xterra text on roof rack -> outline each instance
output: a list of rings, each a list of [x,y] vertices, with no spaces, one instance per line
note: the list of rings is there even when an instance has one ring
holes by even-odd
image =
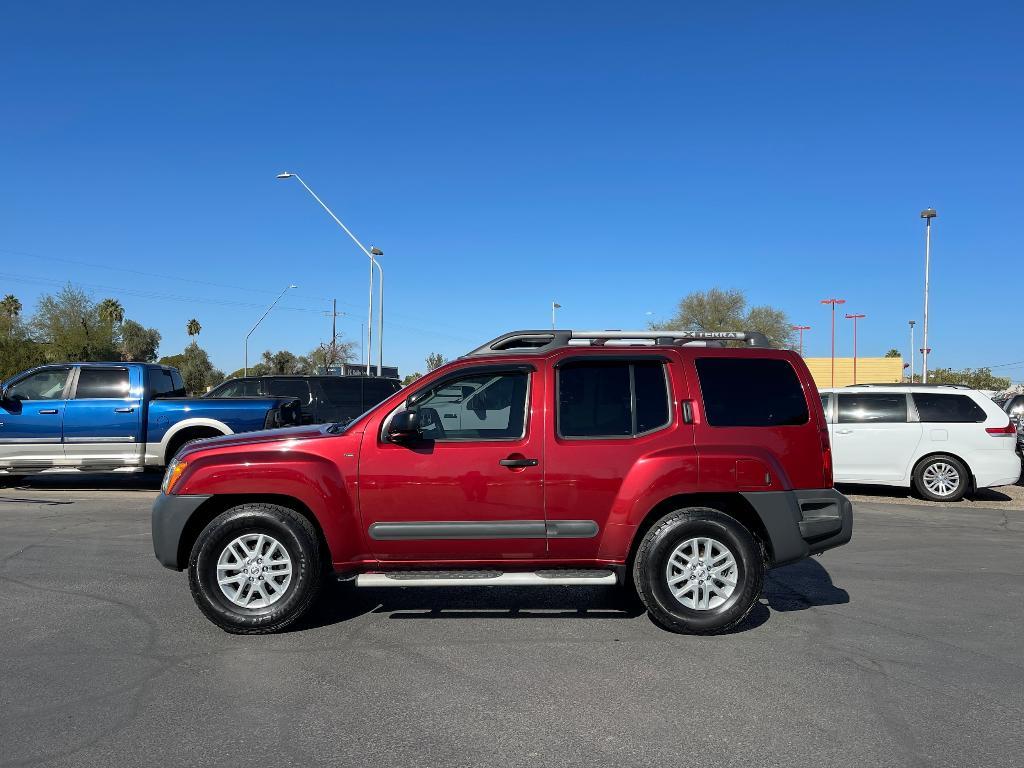
[[[852,538],[851,504],[834,490],[826,420],[813,381],[796,353],[766,348],[763,336],[749,333],[522,331],[500,337],[422,378],[344,427],[299,428],[201,441],[185,448],[169,468],[152,516],[156,557],[168,568],[188,571],[193,598],[211,620],[229,632],[258,633],[276,631],[302,616],[326,576],[352,577],[359,587],[538,585],[622,585],[635,589],[657,622],[677,632],[714,633],[733,627],[747,615],[759,595],[766,569],[841,545]]]

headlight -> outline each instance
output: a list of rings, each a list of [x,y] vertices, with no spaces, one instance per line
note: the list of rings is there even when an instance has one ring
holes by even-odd
[[[173,459],[166,469],[161,488],[162,493],[169,494],[172,492],[173,488],[184,472],[188,465],[187,461],[177,459]]]

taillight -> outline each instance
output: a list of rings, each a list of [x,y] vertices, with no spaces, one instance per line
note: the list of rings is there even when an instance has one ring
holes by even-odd
[[[996,437],[1015,436],[1017,431],[1016,427],[1011,421],[1005,427],[987,427],[986,432],[991,435]]]
[[[832,452],[827,428],[822,428],[819,433],[821,440],[822,457],[823,487],[830,488],[834,486]]]

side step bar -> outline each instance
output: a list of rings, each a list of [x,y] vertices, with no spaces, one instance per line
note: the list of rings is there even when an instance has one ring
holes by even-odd
[[[618,582],[615,572],[607,569],[547,569],[530,572],[505,572],[494,570],[399,571],[366,573],[358,574],[355,586],[362,587],[463,586],[555,586],[578,585],[614,585]]]

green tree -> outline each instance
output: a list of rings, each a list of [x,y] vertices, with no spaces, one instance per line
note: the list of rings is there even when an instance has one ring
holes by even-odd
[[[120,359],[112,323],[101,317],[98,306],[85,291],[68,284],[55,295],[45,295],[39,301],[31,323],[32,334],[39,342],[45,344],[48,359],[55,362],[66,361],[104,361]]]
[[[444,365],[447,361],[440,353],[434,352],[427,355],[425,361],[428,372],[431,372]]]
[[[157,358],[157,352],[161,339],[161,335],[156,329],[147,328],[132,320],[124,320],[121,324],[119,330],[121,359],[125,361],[146,362],[154,362]]]
[[[120,302],[115,299],[107,298],[101,301],[97,306],[97,312],[101,320],[114,327],[123,322],[125,317],[125,312],[123,307]]]
[[[898,349],[892,348],[885,353],[884,358],[901,358],[902,356],[901,352]]]
[[[186,330],[189,337],[195,337],[200,334],[202,327],[197,319],[193,318],[188,321],[186,325]]]
[[[187,391],[190,395],[197,396],[206,392],[209,379],[214,368],[206,351],[199,347],[194,340],[184,350],[182,363],[179,369]]]
[[[748,309],[746,296],[742,291],[716,288],[705,291],[692,292],[681,299],[674,316],[665,322],[651,324],[652,329],[659,330],[721,331],[738,330],[758,331],[766,335],[774,347],[792,347],[793,333],[789,319],[784,311],[767,305],[754,306]]]
[[[402,382],[403,386],[408,386],[422,376],[423,374],[416,372],[404,377]]]
[[[990,368],[979,368],[975,369],[967,368],[959,371],[946,368],[940,368],[928,371],[928,382],[939,384],[959,384],[968,386],[975,389],[1001,391],[1009,388],[1011,384],[1010,378],[997,376],[992,373]],[[920,380],[920,376],[915,376],[915,380]]]

